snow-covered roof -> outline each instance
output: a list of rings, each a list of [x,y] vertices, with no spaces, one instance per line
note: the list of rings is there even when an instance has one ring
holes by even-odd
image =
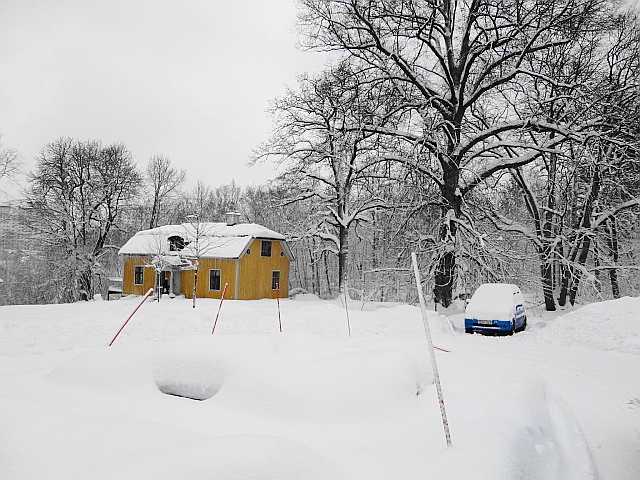
[[[120,255],[170,255],[193,256],[215,258],[239,258],[253,239],[262,239],[285,240],[284,236],[259,224],[241,224],[229,225],[225,223],[201,223],[195,224],[185,223],[180,225],[168,225],[138,232],[118,250]],[[185,243],[185,248],[179,251],[171,250],[169,238],[174,236],[181,237]]]

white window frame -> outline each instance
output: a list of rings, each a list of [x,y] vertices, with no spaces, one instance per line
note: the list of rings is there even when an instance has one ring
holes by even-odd
[[[222,279],[222,273],[221,269],[209,269],[209,291],[221,291]],[[215,271],[219,272],[218,276],[219,282],[218,288],[217,289],[213,288],[212,290],[211,286],[211,282],[212,278],[211,275],[213,271]]]
[[[271,288],[274,292],[276,289],[276,284],[278,287],[278,289],[280,289],[281,281],[281,271],[279,270],[272,270],[271,273]],[[276,273],[277,271],[277,279],[278,281],[274,283],[274,273]]]
[[[134,268],[134,283],[133,281],[134,286],[140,286],[144,285],[144,266],[140,265],[135,265]],[[141,269],[141,275],[142,281],[141,283],[137,283],[137,276],[138,269]]]
[[[273,241],[269,240],[261,240],[262,244],[261,245],[261,257],[269,258],[272,257],[273,249]],[[270,246],[269,247],[269,255],[264,255],[264,247],[267,242]]]

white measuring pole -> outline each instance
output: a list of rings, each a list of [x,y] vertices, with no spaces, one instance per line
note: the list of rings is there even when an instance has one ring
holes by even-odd
[[[420,303],[424,328],[427,340],[429,353],[432,366],[433,372],[440,408],[447,446],[452,444],[446,413],[443,395],[435,356],[435,352],[427,319],[426,306],[422,290],[420,273],[419,272],[416,254],[412,252],[411,256],[414,270]]]
[[[345,286],[344,293],[345,310],[349,337],[351,338],[351,334],[350,321],[348,309],[348,292],[347,294],[348,287]]]

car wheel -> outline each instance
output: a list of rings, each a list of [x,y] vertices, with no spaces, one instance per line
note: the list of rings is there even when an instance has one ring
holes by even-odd
[[[465,328],[465,333],[469,334],[473,334],[474,332],[472,328]]]
[[[515,324],[512,320],[510,330],[507,331],[507,336],[508,334],[510,336],[514,334],[515,330]]]

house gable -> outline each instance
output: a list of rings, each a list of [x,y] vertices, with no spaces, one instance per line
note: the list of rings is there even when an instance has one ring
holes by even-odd
[[[245,253],[239,261],[239,282],[238,299],[265,298],[276,298],[276,292],[272,288],[272,271],[280,271],[280,289],[279,294],[282,298],[288,296],[288,291],[290,260],[286,252],[286,242],[279,240],[272,240],[271,257],[265,257],[261,255],[262,240],[269,239],[254,239],[249,246],[250,254]]]
[[[144,295],[150,288],[154,288],[155,280],[155,273],[154,269],[148,266],[151,261],[151,257],[133,256],[126,256],[124,260],[123,277],[122,293],[126,295]],[[143,267],[143,282],[140,286],[135,284],[135,270],[136,266]]]

